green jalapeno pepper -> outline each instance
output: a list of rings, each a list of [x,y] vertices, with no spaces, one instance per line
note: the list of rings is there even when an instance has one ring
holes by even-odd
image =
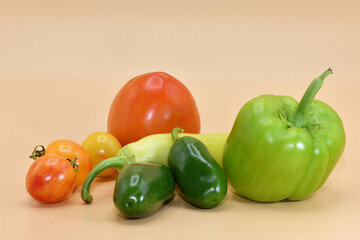
[[[143,163],[135,163],[127,165],[119,174],[116,183],[113,198],[113,202],[118,210],[127,217],[132,218],[146,216],[153,213],[163,205],[163,203],[172,198],[174,191],[175,183],[171,172],[168,167],[158,163],[152,162],[145,162]]]
[[[170,150],[168,158],[168,165],[174,176],[176,182],[180,190],[180,194],[186,201],[195,206],[201,208],[212,208],[220,204],[226,195],[227,191],[227,178],[223,170],[209,152],[206,146],[199,140],[190,136],[178,137],[178,133],[184,131],[180,128],[175,128],[172,133],[172,138],[174,142]]]

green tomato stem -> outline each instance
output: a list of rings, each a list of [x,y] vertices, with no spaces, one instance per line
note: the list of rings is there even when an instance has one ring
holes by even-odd
[[[302,127],[307,126],[308,122],[308,114],[312,103],[317,93],[320,89],[323,84],[325,78],[330,74],[332,74],[332,72],[331,68],[329,68],[318,77],[314,79],[307,89],[296,109],[289,117],[289,121],[298,127]]]
[[[171,135],[173,142],[175,142],[179,140],[180,139],[178,135],[179,133],[183,133],[185,131],[181,128],[177,127],[178,128],[174,128],[172,131]]]
[[[32,159],[36,160],[38,158],[44,155],[45,155],[45,147],[42,145],[37,145],[34,149],[32,153],[29,157]],[[42,149],[38,150],[39,146]]]
[[[68,158],[66,159],[69,161],[75,172],[77,172],[79,168],[77,161],[77,158],[76,157],[72,160]]]

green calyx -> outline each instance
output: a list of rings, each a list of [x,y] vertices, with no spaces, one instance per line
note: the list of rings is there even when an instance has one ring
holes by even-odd
[[[311,133],[315,131],[319,127],[319,123],[309,111],[312,103],[317,93],[320,89],[323,84],[325,78],[330,74],[332,74],[331,68],[329,68],[318,77],[314,79],[307,89],[296,109],[292,112],[288,113],[285,111],[279,113],[281,119],[287,122],[289,126],[294,126],[306,129],[308,131]]]
[[[320,123],[316,117],[315,116],[313,112],[309,112],[308,115],[307,120],[308,118],[307,124],[301,127],[308,132],[312,135],[318,129],[320,125]],[[300,126],[295,125],[292,121],[289,120],[289,116],[294,113],[294,110],[293,109],[289,109],[283,108],[278,112],[279,114],[279,118],[288,125],[289,129],[291,127],[300,127]]]
[[[45,147],[42,145],[37,145],[34,149],[30,156],[28,157],[35,160],[40,157],[44,155],[45,155]]]
[[[77,158],[76,157],[72,160],[68,158],[66,159],[69,161],[75,172],[77,172],[79,168],[77,161]]]

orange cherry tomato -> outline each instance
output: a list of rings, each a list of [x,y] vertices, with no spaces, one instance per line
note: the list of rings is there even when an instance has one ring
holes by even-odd
[[[85,180],[92,168],[92,163],[89,155],[86,150],[76,143],[72,141],[68,140],[60,139],[62,140],[57,140],[51,143],[46,147],[45,151],[45,155],[50,154],[56,154],[72,160],[75,158],[78,166],[78,170],[76,172],[76,187],[84,183]]]
[[[31,197],[38,201],[42,203],[53,203],[63,201],[67,199],[70,196],[74,189],[76,180],[75,171],[69,160],[59,155],[51,154],[47,154],[35,160],[30,167],[27,174],[26,179],[26,186],[27,190]]]
[[[92,163],[92,167],[94,167],[102,161],[108,158],[114,157],[121,148],[121,145],[117,139],[112,135],[106,132],[94,132],[87,137],[84,141],[81,146],[87,151],[91,159]],[[116,169],[110,168],[101,172],[98,176],[102,177],[106,177],[111,176],[119,172]]]
[[[154,72],[137,76],[126,83],[116,96],[111,106],[108,118],[108,132],[116,137],[120,142],[122,146],[140,139],[150,134],[163,133],[170,133],[174,127],[181,127],[185,132],[192,133],[200,133],[200,116],[194,99],[190,92],[180,81],[168,74],[163,72]]]

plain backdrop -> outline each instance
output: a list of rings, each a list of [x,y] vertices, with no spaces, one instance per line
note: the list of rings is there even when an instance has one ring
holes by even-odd
[[[1,233],[7,239],[185,239],[269,239],[358,239],[360,235],[359,225],[360,217],[360,192],[358,149],[360,129],[358,124],[360,95],[360,21],[358,0],[326,1],[205,0],[193,1],[155,0],[115,1],[66,1],[8,1],[0,0],[0,89],[1,129],[0,146],[2,169],[0,185]],[[96,181],[92,189],[95,201],[90,205],[83,205],[78,188],[68,201],[59,204],[41,205],[30,199],[25,190],[25,176],[31,161],[28,156],[36,144],[46,145],[57,139],[66,138],[80,143],[93,131],[106,131],[107,114],[114,96],[129,79],[146,72],[165,71],[183,82],[193,94],[200,112],[202,133],[229,132],[241,106],[254,97],[264,94],[288,95],[300,100],[310,81],[331,66],[335,73],[327,78],[317,97],[334,108],[343,120],[347,136],[346,149],[333,173],[323,188],[306,200],[299,202],[285,202],[270,204],[255,203],[229,193],[223,203],[215,209],[203,210],[192,208],[176,195],[173,201],[148,218],[128,221],[117,214],[112,203],[113,181]]]

